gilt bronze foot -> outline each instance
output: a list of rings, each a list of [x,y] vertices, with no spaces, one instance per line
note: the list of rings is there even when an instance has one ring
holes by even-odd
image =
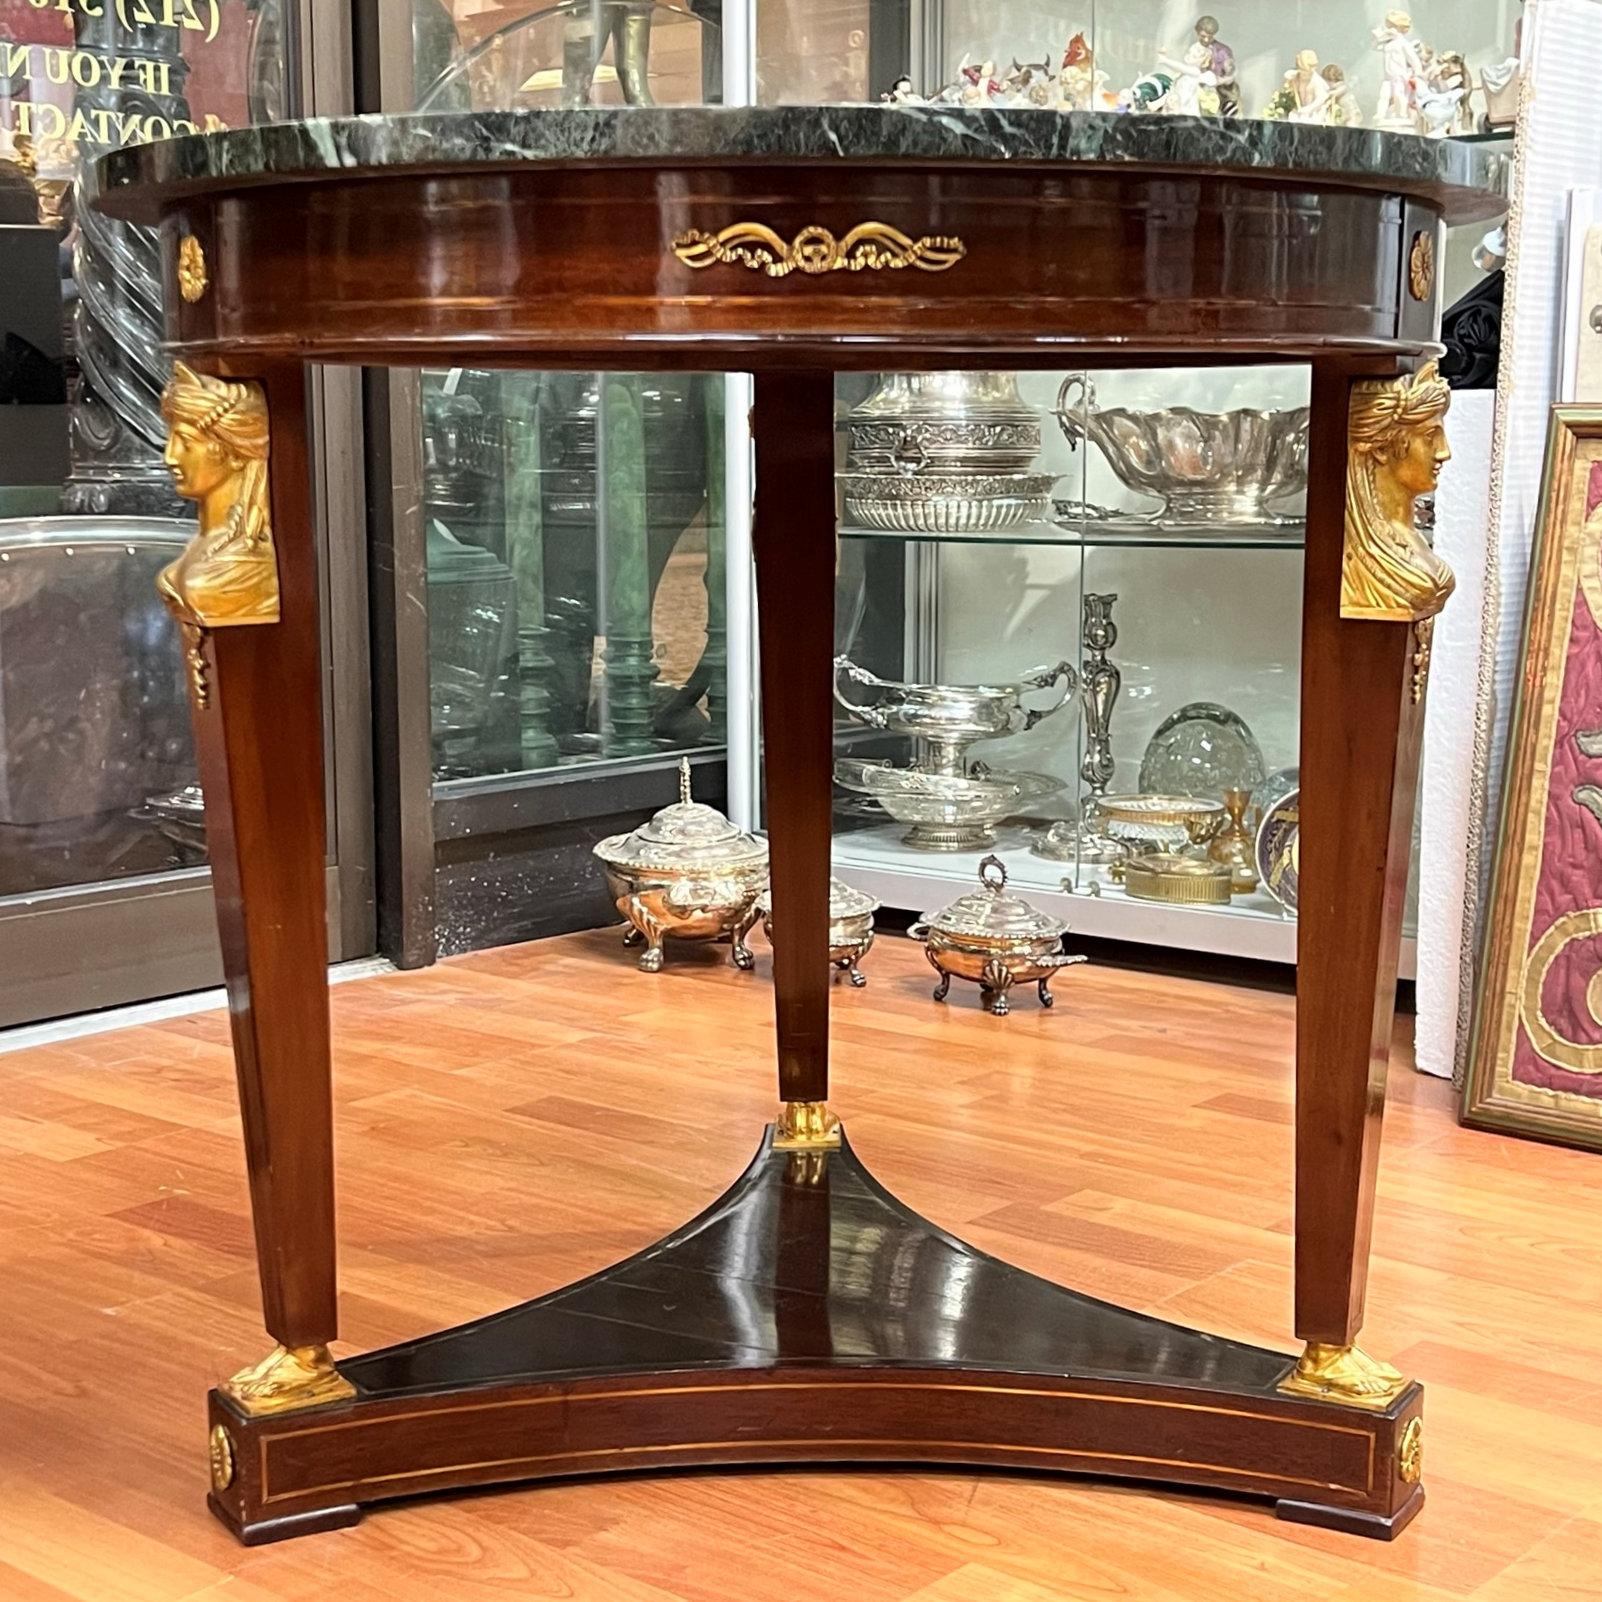
[[[786,1101],[782,1105],[774,1141],[774,1150],[839,1149],[841,1142],[841,1122],[824,1101]]]
[[[259,1416],[293,1411],[355,1398],[355,1388],[340,1375],[325,1344],[289,1348],[280,1344],[258,1363],[241,1371],[217,1388],[248,1415]]]
[[[1356,1346],[1309,1342],[1293,1370],[1278,1386],[1282,1392],[1363,1407],[1386,1409],[1407,1387],[1410,1382],[1397,1369],[1369,1356]]]

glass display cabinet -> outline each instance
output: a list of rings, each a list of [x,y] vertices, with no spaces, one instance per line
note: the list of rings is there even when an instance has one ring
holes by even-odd
[[[889,906],[916,911],[943,903],[993,850],[1021,886],[1083,934],[1294,961],[1300,612],[1309,378],[1303,367],[1256,368],[852,376],[839,379],[837,872]],[[663,378],[452,373],[422,375],[435,815],[573,772],[653,771],[666,795],[679,754],[727,755],[727,810],[744,827],[763,822],[748,551],[748,382],[738,375]],[[1212,10],[1173,0],[749,0],[580,0],[493,13],[414,0],[408,103],[425,108],[714,102],[763,104],[893,100],[1184,117],[1182,139],[1224,138],[1242,117],[1395,129],[1429,137],[1510,137],[1519,0],[1395,7],[1314,0],[1238,0]],[[1175,845],[1209,866],[1180,883],[1127,877],[1129,857]],[[489,426],[498,460],[440,490],[464,430]],[[1471,231],[1446,245],[1447,303],[1474,281]]]
[[[913,909],[941,904],[994,850],[1035,900],[1091,935],[1295,961],[1300,635],[1308,380],[1303,368],[1098,373],[894,375],[842,382],[836,872],[889,905]],[[1382,127],[1437,137],[1510,137],[1516,94],[1517,3],[1392,8],[1247,0],[1213,12],[1174,3],[757,6],[755,83],[758,99],[875,98],[1120,110],[1131,116],[1191,115]],[[1130,859],[1155,846],[1184,850],[1212,869],[1181,878],[1125,874]],[[1447,245],[1448,303],[1476,280],[1470,231]],[[898,31],[905,65],[887,82],[876,37]],[[1402,972],[1412,971],[1415,915],[1411,896]]]

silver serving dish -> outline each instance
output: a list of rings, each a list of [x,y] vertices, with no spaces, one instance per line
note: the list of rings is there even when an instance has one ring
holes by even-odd
[[[744,940],[760,915],[758,901],[769,880],[767,842],[740,830],[715,808],[691,801],[689,761],[680,762],[680,798],[631,834],[608,837],[593,849],[602,864],[615,904],[628,923],[625,945],[645,944],[638,965],[643,972],[658,972],[663,964],[663,942],[666,937],[703,941],[729,939],[734,966],[749,970],[755,962]]]
[[[1042,447],[1041,415],[1020,396],[1016,373],[968,371],[881,374],[874,391],[845,417],[848,442],[847,470],[852,473],[907,476],[922,474],[1007,474],[1025,471],[1034,463]]]
[[[933,997],[945,1000],[953,976],[980,984],[982,1005],[995,1016],[1005,1016],[1009,1010],[1007,992],[1018,984],[1035,983],[1043,1007],[1054,1005],[1047,986],[1060,969],[1088,960],[1062,953],[1062,938],[1070,926],[1006,892],[1007,876],[1004,864],[992,854],[980,862],[979,875],[984,888],[964,896],[937,913],[928,913],[908,930],[909,936],[923,944],[928,961],[942,977]]]
[[[991,772],[978,763],[969,775],[948,775],[854,759],[843,759],[836,764],[835,778],[843,787],[869,797],[894,820],[909,827],[902,842],[915,849],[946,852],[978,850],[994,842],[996,826],[1028,804],[1057,792],[1063,784],[1047,774]]]
[[[1018,783],[903,769],[850,759],[836,764],[835,778],[843,787],[871,797],[894,821],[909,827],[902,842],[914,849],[945,852],[975,850],[995,842],[994,827],[1018,809],[1024,793]]]
[[[1069,702],[1078,687],[1078,673],[1069,661],[1033,670],[1016,681],[966,686],[906,683],[882,679],[842,655],[835,660],[835,696],[840,705],[859,721],[874,729],[921,739],[930,747],[925,769],[955,778],[967,777],[966,752],[971,744],[1030,730]],[[1063,686],[1057,700],[1046,708],[1025,708],[1021,698],[1032,689],[1049,689],[1059,683]],[[842,685],[847,682],[873,690],[876,700],[857,703],[847,698]]]
[[[1164,503],[1150,522],[1239,528],[1290,527],[1301,521],[1282,504],[1306,491],[1309,408],[1303,407],[1280,411],[1237,410],[1226,413],[1205,413],[1181,406],[1152,411],[1096,407],[1094,389],[1077,373],[1061,385],[1054,414],[1072,448],[1090,438],[1101,450],[1124,485]],[[1082,391],[1078,405],[1070,406],[1070,395],[1076,385]]]
[[[860,988],[868,982],[857,966],[874,944],[874,915],[881,905],[877,900],[836,878],[831,878],[829,900],[829,948],[828,959],[832,966],[846,974],[852,986]],[[760,899],[763,928],[771,944],[774,937],[770,891],[765,891]]]
[[[886,475],[841,474],[847,526],[896,533],[951,535],[1007,533],[1049,517],[1053,507],[1051,492],[1057,480],[1056,475],[1024,474],[956,476],[948,475],[897,479]]]

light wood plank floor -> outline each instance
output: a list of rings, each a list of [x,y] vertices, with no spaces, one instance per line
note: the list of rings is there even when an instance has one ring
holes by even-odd
[[[943,1473],[718,1474],[555,1486],[381,1509],[356,1529],[244,1552],[204,1512],[204,1388],[263,1351],[224,1016],[212,1013],[0,1057],[0,1597],[7,1602],[478,1602],[513,1597],[852,1602],[1132,1602],[1570,1602],[1602,1592],[1602,1159],[1459,1130],[1449,1089],[1403,1068],[1394,1075],[1366,1343],[1427,1383],[1427,1509],[1393,1546],[1277,1523],[1260,1506],[1039,1478]],[[639,976],[609,934],[461,958],[430,971],[334,989],[344,1335],[357,1349],[481,1314],[606,1265],[688,1217],[743,1168],[773,1103],[767,953],[754,976],[734,974],[711,952],[675,952],[661,977]],[[835,990],[836,1098],[862,1156],[912,1205],[1002,1257],[1130,1305],[1289,1350],[1292,1001],[1283,995],[1096,967],[1065,974],[1050,1016],[1024,998],[1005,1022],[981,1015],[971,986],[937,1007],[917,948],[886,938],[869,959],[867,991]]]

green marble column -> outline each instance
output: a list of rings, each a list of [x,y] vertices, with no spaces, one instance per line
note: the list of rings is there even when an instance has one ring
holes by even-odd
[[[725,379],[720,375],[709,375],[700,381],[706,385],[707,463],[707,552],[705,574],[707,598],[707,642],[701,662],[711,672],[707,690],[708,729],[706,742],[719,745],[727,741],[727,577]]]
[[[603,751],[610,756],[640,755],[653,751],[653,686],[659,671],[653,659],[643,395],[640,375],[610,374],[604,377],[599,460],[605,511],[607,595],[605,664],[606,688]]]
[[[539,380],[536,374],[510,373],[502,378],[502,393],[506,432],[505,471],[505,509],[508,558],[518,584],[518,659],[521,761],[526,768],[545,768],[557,764],[560,751],[550,729],[550,678],[554,665],[547,643],[550,631],[545,626],[543,503],[538,405]]]

